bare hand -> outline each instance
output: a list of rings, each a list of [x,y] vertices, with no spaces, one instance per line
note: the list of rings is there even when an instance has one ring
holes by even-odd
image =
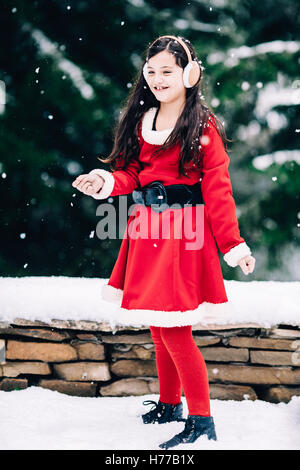
[[[100,176],[94,173],[90,173],[92,174],[84,174],[80,175],[76,178],[72,184],[72,186],[76,188],[80,191],[87,195],[92,195],[99,192],[99,190],[103,187],[104,183],[104,179]]]
[[[247,275],[253,272],[255,264],[255,259],[253,256],[247,255],[239,260],[238,264],[241,268],[244,274]]]

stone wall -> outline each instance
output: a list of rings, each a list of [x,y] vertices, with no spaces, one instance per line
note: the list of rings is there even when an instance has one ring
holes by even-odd
[[[38,386],[70,395],[87,397],[102,396],[125,396],[158,393],[158,385],[154,346],[148,329],[121,329],[114,333],[107,325],[93,322],[71,322],[53,321],[47,324],[35,321],[31,322],[19,319],[12,324],[0,324],[0,390],[8,391],[33,386]],[[300,395],[300,328],[282,324],[270,329],[258,327],[233,325],[223,328],[215,326],[211,329],[193,326],[193,336],[206,361],[210,384],[210,394],[212,399],[232,400],[259,399],[271,402],[288,402],[293,395]]]

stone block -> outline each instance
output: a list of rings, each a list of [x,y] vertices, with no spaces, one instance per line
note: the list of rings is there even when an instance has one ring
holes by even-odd
[[[119,344],[115,344],[112,348],[111,357],[113,360],[120,359],[136,359],[151,360],[155,360],[155,352],[153,344],[147,345],[135,345]]]
[[[105,358],[105,352],[104,345],[93,342],[87,341],[89,342],[79,341],[72,341],[72,347],[74,347],[77,352],[78,359],[81,360],[93,360],[97,361],[106,359]]]
[[[5,378],[1,381],[0,382],[0,390],[5,391],[11,391],[25,389],[28,387],[28,380],[26,379],[19,379],[9,378]]]
[[[102,338],[102,342],[104,343],[108,343],[112,344],[116,343],[125,344],[145,344],[152,343],[152,338],[150,333],[141,333],[139,334],[123,334],[107,335],[103,335]]]
[[[73,396],[86,397],[92,397],[96,396],[97,384],[92,382],[71,382],[63,380],[47,379],[41,379],[39,382],[39,386],[43,388],[59,392],[65,394]]]
[[[210,390],[210,399],[229,400],[241,401],[244,400],[256,400],[257,396],[253,388],[248,386],[224,384],[210,384],[209,390]]]
[[[270,337],[277,338],[283,338],[300,339],[300,329],[298,326],[298,329],[278,328],[272,328],[269,334]]]
[[[109,369],[108,363],[104,362],[76,362],[74,363],[68,363],[54,364],[53,367],[55,375],[60,378],[65,380],[72,381],[108,381],[111,377]]]
[[[102,341],[101,335],[99,334],[83,333],[80,333],[76,334],[76,336],[79,340],[86,341],[90,341],[98,343],[101,343]]]
[[[262,394],[261,399],[270,402],[274,403],[278,403],[282,402],[287,403],[291,400],[293,396],[300,396],[300,387],[286,387],[280,386],[278,387],[271,387],[265,390]]]
[[[255,364],[278,365],[283,365],[296,366],[300,367],[300,353],[294,352],[295,353],[283,351],[268,351],[266,350],[262,351],[258,350],[250,351],[250,358],[252,363]]]
[[[283,384],[298,385],[300,382],[300,368],[294,369],[287,367],[266,367],[250,365],[225,364],[220,363],[212,364],[207,363],[207,366],[209,381],[212,382],[239,384]]]
[[[268,349],[293,351],[297,350],[297,344],[294,339],[268,338],[262,338],[240,337],[233,337],[229,339],[229,345],[234,347],[238,347],[256,349]],[[300,340],[298,345],[300,347]]]
[[[147,360],[143,361],[137,360],[120,360],[115,363],[111,365],[111,372],[120,377],[133,377],[146,376],[157,377],[156,365],[155,361]]]
[[[220,343],[221,339],[220,337],[214,336],[198,336],[194,334],[193,333],[193,337],[197,346],[202,347]]]
[[[51,343],[35,342],[26,342],[14,340],[7,340],[7,347],[6,358],[12,360],[18,359],[19,360],[37,360],[45,362],[60,362],[76,360],[77,356],[76,350],[68,344]]]
[[[100,394],[103,396],[138,396],[153,393],[150,389],[149,382],[142,379],[128,378],[124,379],[118,380],[112,384],[100,387]]]
[[[249,359],[249,353],[248,349],[242,348],[237,348],[215,347],[209,347],[205,348],[200,348],[201,353],[206,361],[223,362],[247,362]]]
[[[64,331],[55,331],[51,329],[33,328],[19,328],[10,326],[6,328],[0,328],[0,334],[3,335],[29,337],[50,341],[56,342],[60,342],[70,338],[72,336],[68,332]]]
[[[51,374],[51,370],[48,364],[43,362],[28,362],[26,361],[22,362],[18,362],[8,361],[4,365],[0,365],[0,376],[9,377],[16,377],[22,374],[27,375],[25,374],[32,375],[47,375]]]

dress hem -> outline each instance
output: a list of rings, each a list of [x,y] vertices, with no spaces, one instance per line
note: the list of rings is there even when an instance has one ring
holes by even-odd
[[[198,307],[192,310],[178,311],[171,311],[144,309],[127,309],[121,306],[123,295],[123,290],[108,284],[103,284],[101,294],[103,300],[115,304],[116,308],[111,313],[109,320],[110,324],[114,328],[118,325],[123,326],[144,327],[155,326],[168,327],[183,326],[201,324],[205,326],[219,324],[225,324],[229,322],[233,312],[233,304],[229,301],[217,303],[204,302],[198,305]]]

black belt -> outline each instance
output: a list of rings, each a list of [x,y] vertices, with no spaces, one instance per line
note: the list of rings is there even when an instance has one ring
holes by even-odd
[[[155,181],[138,190],[132,191],[132,196],[135,203],[147,206],[152,206],[152,209],[157,212],[161,212],[168,208],[174,204],[177,204],[183,207],[188,204],[191,205],[204,204],[200,181],[193,185],[176,184],[172,185],[164,186],[161,181]]]

